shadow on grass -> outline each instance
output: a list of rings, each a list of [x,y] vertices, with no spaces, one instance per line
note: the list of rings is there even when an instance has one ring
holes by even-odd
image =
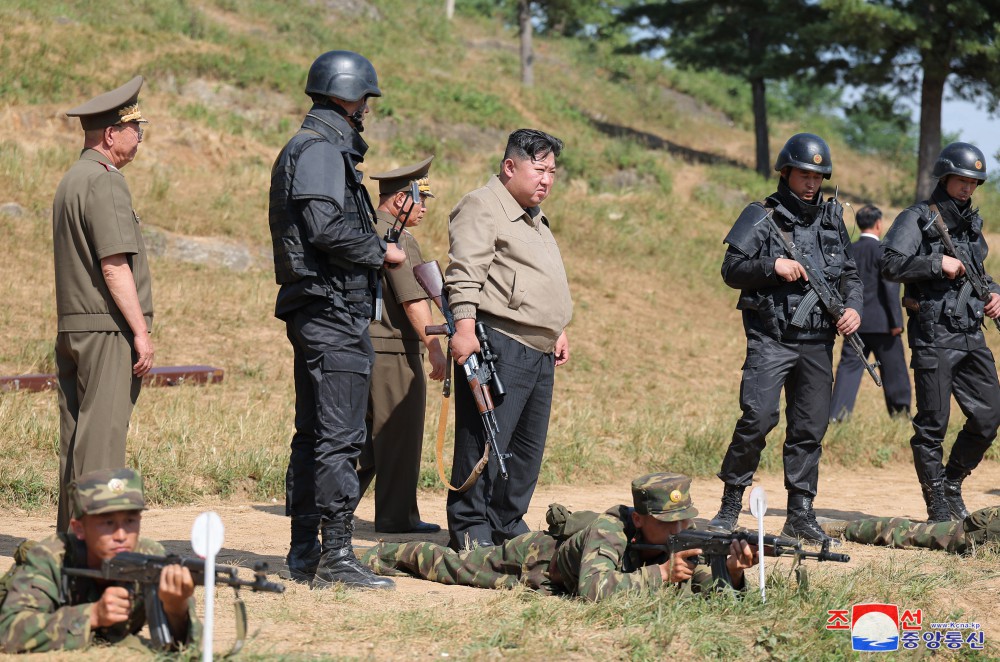
[[[592,126],[602,133],[610,137],[627,139],[649,149],[665,151],[678,157],[688,163],[710,165],[724,165],[754,173],[756,169],[744,162],[714,153],[702,151],[673,142],[655,134],[625,126],[604,121],[588,115],[584,112]],[[839,193],[853,199],[870,202],[866,197],[858,196],[841,189]]]
[[[267,563],[269,574],[275,574],[285,566],[285,558],[281,556],[262,555],[247,551],[223,547],[217,555],[216,561],[220,564],[251,568],[258,563]],[[190,540],[162,540],[161,543],[167,552],[187,557],[193,557]]]
[[[16,536],[12,536],[4,534],[0,534],[0,556],[13,557],[15,549],[27,538]]]

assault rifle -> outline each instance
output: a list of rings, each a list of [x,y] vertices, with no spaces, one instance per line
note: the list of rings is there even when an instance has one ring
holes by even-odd
[[[730,533],[703,531],[688,529],[672,535],[667,543],[662,545],[635,543],[628,545],[633,549],[656,550],[671,554],[685,550],[700,549],[701,553],[696,559],[698,563],[710,564],[712,557],[727,557],[730,552],[730,545],[733,540],[745,541],[750,545],[756,547],[758,543],[758,533],[738,530]],[[764,550],[758,550],[758,554],[770,557],[791,556],[797,561],[805,559],[814,559],[818,561],[850,562],[849,555],[829,552],[830,540],[824,541],[820,551],[804,551],[797,539],[764,534]]]
[[[939,212],[935,212],[923,229],[925,233],[932,228],[936,231],[942,241],[946,254],[960,261],[965,269],[965,282],[960,291],[956,304],[956,312],[965,306],[971,293],[974,293],[977,298],[985,303],[990,302],[991,294],[987,280],[987,275],[983,266],[975,261],[964,249],[957,249]],[[1000,320],[993,318],[993,323],[1000,332]]]
[[[68,576],[85,577],[123,584],[133,593],[138,586],[143,590],[147,621],[153,646],[159,650],[170,650],[175,644],[159,595],[160,574],[166,566],[176,564],[188,568],[196,585],[204,585],[205,575],[205,560],[175,555],[159,556],[142,554],[134,552],[122,552],[103,561],[100,569],[64,568],[63,573]],[[259,563],[254,566],[254,577],[252,581],[239,578],[236,566],[215,565],[215,583],[230,585],[236,594],[237,640],[230,654],[238,652],[242,647],[246,632],[246,608],[239,596],[239,588],[248,588],[253,591],[284,593],[285,585],[267,580],[267,563]]]
[[[386,232],[384,239],[387,243],[396,243],[404,230],[415,206],[420,204],[421,196],[419,188],[419,183],[416,179],[410,182],[410,188],[407,192],[407,197],[413,203],[403,211],[402,207],[400,213],[394,220],[393,224]],[[406,207],[406,200],[404,200],[403,207]]]
[[[497,449],[496,440],[500,430],[495,415],[494,396],[501,399],[506,393],[495,366],[496,357],[489,344],[484,325],[476,323],[476,332],[481,348],[479,354],[472,354],[462,366],[481,417],[486,435],[486,446],[483,459],[462,487],[453,489],[460,492],[465,491],[475,482],[474,476],[478,476],[485,467],[485,462],[491,455],[497,462],[499,473],[503,479],[508,479],[508,472],[503,455]],[[446,335],[449,339],[455,334],[455,322],[443,290],[444,280],[438,263],[434,261],[414,266],[413,271],[416,280],[441,311],[446,321],[441,325],[430,325],[425,328],[426,335]]]
[[[787,237],[774,220],[772,208],[759,222],[767,222],[770,229],[775,235],[790,258],[799,263],[805,269],[809,280],[804,284],[808,291],[801,301],[790,323],[794,326],[803,326],[813,307],[818,301],[835,322],[839,321],[846,309],[844,299],[840,292],[829,285],[822,271],[813,261],[810,256],[803,253],[793,241]],[[869,363],[866,358],[866,350],[857,332],[844,336],[846,344],[852,348],[877,386],[882,387],[882,382],[876,370],[880,363]]]

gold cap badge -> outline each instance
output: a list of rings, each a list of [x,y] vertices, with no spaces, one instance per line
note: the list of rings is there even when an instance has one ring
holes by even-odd
[[[680,502],[683,498],[682,493],[678,490],[674,490],[670,493],[670,497],[671,502],[676,503]]]
[[[983,166],[981,161],[979,160],[978,159],[975,163],[975,168],[978,170],[982,169]]]
[[[113,478],[108,482],[107,487],[112,493],[119,494],[125,491],[125,485],[124,481],[118,478]]]
[[[819,154],[815,154],[813,157],[813,162],[818,165],[822,163],[822,156]]]

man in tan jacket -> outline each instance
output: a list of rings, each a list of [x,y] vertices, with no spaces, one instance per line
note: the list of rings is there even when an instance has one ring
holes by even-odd
[[[510,134],[499,174],[461,200],[450,215],[450,263],[445,273],[446,291],[457,329],[450,345],[458,367],[481,348],[474,329],[477,321],[485,324],[487,337],[498,358],[495,365],[506,389],[506,396],[494,399],[498,428],[497,451],[505,458],[509,479],[501,479],[495,462],[490,462],[481,479],[465,493],[449,492],[447,511],[451,548],[496,545],[530,530],[523,519],[536,484],[547,435],[555,368],[569,360],[569,345],[565,330],[572,316],[572,303],[561,255],[540,205],[551,192],[562,141],[539,130],[520,129]],[[486,433],[470,390],[462,385],[456,388],[456,433],[452,483],[461,485],[483,454]]]

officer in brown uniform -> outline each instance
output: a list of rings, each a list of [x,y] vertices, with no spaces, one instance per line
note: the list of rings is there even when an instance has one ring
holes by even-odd
[[[425,335],[424,328],[432,322],[431,309],[425,293],[413,276],[413,267],[423,263],[419,245],[408,229],[417,227],[424,218],[426,198],[433,197],[427,177],[433,156],[419,163],[370,176],[379,183],[379,203],[376,212],[376,232],[384,237],[398,219],[406,219],[406,228],[396,242],[406,254],[406,260],[399,267],[382,269],[384,307],[380,321],[372,322],[369,330],[375,354],[367,416],[368,435],[359,460],[360,497],[375,477],[375,530],[388,533],[432,533],[440,530],[440,525],[421,522],[416,497],[422,448],[426,390],[426,382],[423,372],[423,348],[429,353],[431,378],[440,381],[444,377],[446,360],[438,339]],[[420,200],[412,200],[410,191],[413,181],[418,182]]]
[[[499,172],[483,186],[467,194],[450,213],[450,263],[445,272],[446,292],[457,328],[450,345],[458,367],[463,365],[470,355],[481,350],[474,324],[483,322],[491,348],[498,356],[496,366],[506,390],[506,396],[494,399],[499,430],[496,441],[497,451],[506,457],[509,479],[502,479],[495,462],[489,462],[487,471],[467,492],[449,492],[447,511],[451,548],[496,545],[530,530],[523,518],[536,485],[546,439],[554,384],[554,368],[569,360],[569,345],[565,330],[572,316],[572,301],[560,252],[540,205],[551,192],[562,141],[548,134],[534,129],[520,129],[510,134]],[[485,431],[470,389],[462,384],[456,388],[456,433],[452,484],[462,484],[484,453]]]
[[[142,139],[145,122],[136,101],[144,79],[139,75],[126,84],[67,112],[68,116],[80,118],[85,137],[82,155],[61,180],[53,202],[53,237],[58,326],[56,353],[60,410],[60,483],[58,531],[66,531],[72,512],[66,488],[84,473],[100,469],[126,466],[126,438],[130,416],[140,390],[141,378],[153,367],[154,348],[150,336],[153,313],[150,274],[137,214],[133,209],[129,188],[120,170],[134,159]]]

